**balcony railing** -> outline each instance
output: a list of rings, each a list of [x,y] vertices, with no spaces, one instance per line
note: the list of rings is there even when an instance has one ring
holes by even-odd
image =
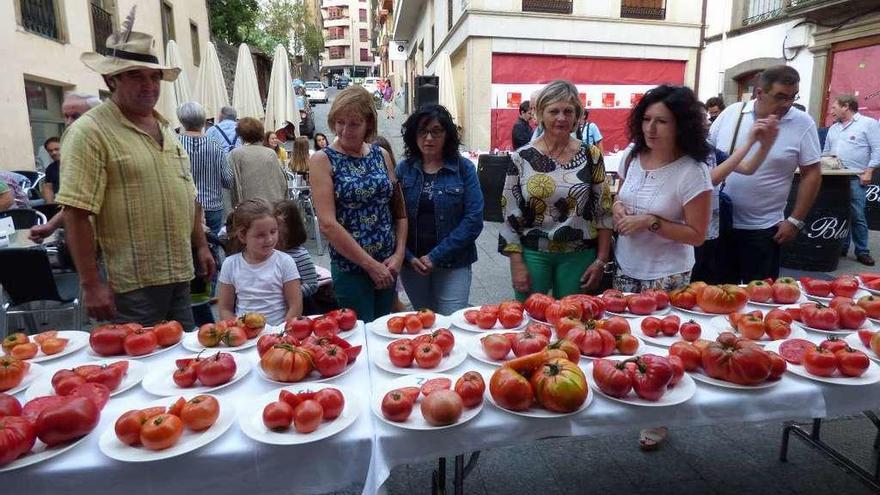
[[[743,26],[747,26],[760,23],[780,16],[784,14],[785,8],[790,1],[784,0],[747,0],[743,17]]]
[[[54,39],[59,39],[59,31],[57,23],[54,0],[20,0],[22,26],[27,30]]]
[[[621,17],[624,18],[650,19],[661,20],[665,19],[666,9],[666,0],[623,0],[621,3]]]
[[[552,13],[559,14],[572,14],[572,0],[522,0],[522,12],[529,12]]]
[[[106,40],[112,33],[113,29],[112,14],[106,11],[96,4],[92,3],[90,6],[94,36],[94,43],[95,51],[101,54],[107,55]]]

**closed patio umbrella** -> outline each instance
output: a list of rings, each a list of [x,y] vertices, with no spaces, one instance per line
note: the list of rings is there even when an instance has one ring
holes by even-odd
[[[175,128],[180,125],[177,119],[176,112],[177,108],[182,104],[191,100],[191,86],[176,44],[175,40],[169,40],[166,46],[165,57],[166,65],[180,67],[181,71],[174,82],[168,82],[164,81],[161,83],[160,100],[158,104],[159,111]]]
[[[450,113],[456,125],[461,125],[457,112],[458,111],[457,104],[456,93],[451,62],[448,52],[443,51],[439,54],[436,67],[435,72],[439,79],[439,104],[444,106]]]
[[[233,87],[233,106],[237,111],[238,118],[247,117],[251,117],[262,120],[265,114],[260,94],[251,52],[247,44],[242,43],[239,48]]]
[[[287,51],[280,44],[275,47],[268,91],[265,120],[265,127],[267,131],[276,131],[287,126],[288,122],[292,123],[296,130],[296,135],[299,136],[299,128],[300,118],[293,87]]]
[[[203,55],[199,69],[192,99],[202,105],[208,118],[217,118],[222,107],[229,105],[229,100],[224,79],[215,47],[212,42],[208,42],[207,47]]]

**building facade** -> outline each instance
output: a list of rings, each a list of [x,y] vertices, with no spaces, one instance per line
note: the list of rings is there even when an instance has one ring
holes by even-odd
[[[407,54],[405,77],[411,101],[417,91],[413,87],[416,76],[433,74],[438,56],[443,50],[450,55],[454,81],[439,82],[455,86],[464,143],[471,149],[509,149],[511,129],[518,115],[517,105],[546,83],[556,79],[569,79],[577,85],[583,102],[591,110],[590,119],[600,127],[605,137],[605,150],[626,145],[625,119],[630,109],[646,90],[660,83],[692,84],[696,79],[703,1],[697,0],[396,0],[394,8],[394,41],[405,42]]]
[[[801,78],[799,103],[805,106],[821,128],[830,125],[829,107],[836,96],[843,93],[852,94],[858,99],[861,113],[880,118],[880,3],[876,0],[718,0],[710,2],[707,13],[705,47],[702,54],[703,68],[700,81],[700,97],[722,96],[727,104],[748,99],[753,89],[755,75],[766,67],[778,64],[787,64],[798,70]]]
[[[346,75],[350,77],[364,77],[371,74],[374,64],[374,51],[371,39],[372,24],[370,2],[366,0],[321,0],[321,8],[325,48],[322,55],[322,75],[330,82],[335,75]]]
[[[184,68],[193,82],[202,53],[209,40],[209,26],[205,0],[90,0],[72,1],[50,0],[5,0],[0,5],[0,41],[0,56],[5,63],[4,77],[0,79],[0,94],[7,95],[0,102],[0,109],[7,119],[0,137],[0,168],[8,170],[31,170],[39,160],[49,163],[41,144],[49,137],[62,135],[63,127],[61,104],[64,93],[72,91],[107,96],[107,89],[100,77],[81,63],[80,56],[85,51],[103,51],[107,36],[118,28],[133,5],[137,5],[134,30],[151,34],[155,39],[160,60],[164,59],[164,46],[169,39],[176,40]]]

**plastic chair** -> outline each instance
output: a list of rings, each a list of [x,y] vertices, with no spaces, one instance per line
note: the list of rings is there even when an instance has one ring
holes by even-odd
[[[28,229],[36,225],[40,225],[45,224],[47,220],[44,214],[34,209],[26,208],[14,208],[0,212],[0,218],[4,218],[11,217],[16,230]]]
[[[25,248],[0,249],[0,266],[4,267],[0,272],[0,306],[2,330],[0,336],[6,336],[9,315],[23,315],[31,317],[35,314],[44,314],[48,312],[74,311],[74,330],[82,330],[82,312],[78,293],[61,295],[51,268],[47,252],[43,249]],[[41,308],[33,309],[23,306],[35,302],[43,303]],[[46,301],[54,301],[60,303],[57,307],[46,307]],[[9,301],[6,300],[6,293],[9,297]],[[73,284],[76,288],[79,284]]]

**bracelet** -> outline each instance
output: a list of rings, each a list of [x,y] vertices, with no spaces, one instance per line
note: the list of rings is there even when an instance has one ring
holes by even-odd
[[[617,204],[621,204],[625,206],[625,205],[621,200],[617,200],[612,203],[612,210]]]
[[[601,260],[602,259],[597,258],[591,263],[594,264],[598,264],[603,268],[608,265],[609,262]]]

